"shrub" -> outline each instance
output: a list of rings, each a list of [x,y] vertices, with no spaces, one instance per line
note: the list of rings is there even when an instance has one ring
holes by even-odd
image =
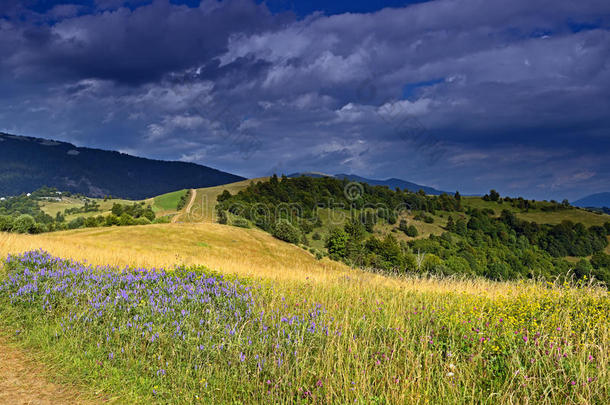
[[[234,219],[232,223],[233,226],[244,228],[250,228],[250,225],[248,221],[244,218],[239,217],[235,219]]]
[[[427,254],[424,259],[423,262],[423,267],[424,271],[431,273],[437,272],[442,265],[443,263],[442,259],[437,256],[433,254]]]
[[[133,217],[128,214],[124,213],[119,217],[119,225],[122,226],[134,225],[135,223],[135,221]]]
[[[316,240],[321,240],[321,235],[317,232],[316,232],[312,235],[312,239],[318,241]]]
[[[325,244],[330,256],[333,258],[342,258],[346,256],[347,252],[347,244],[349,239],[349,235],[345,231],[341,229],[334,229],[330,234]]]
[[[12,231],[19,233],[30,233],[34,230],[35,224],[35,220],[31,215],[23,214],[16,218],[13,223]]]
[[[418,231],[416,227],[413,225],[409,225],[411,226],[408,226],[405,232],[407,236],[414,237],[418,236]]]
[[[218,223],[222,224],[226,224],[228,223],[228,219],[226,211],[222,210],[218,210],[217,214],[218,218]]]
[[[147,225],[151,224],[151,222],[148,218],[144,217],[140,217],[140,218],[135,219],[135,224],[138,225]]]
[[[105,226],[119,225],[119,217],[114,214],[109,214],[105,219]]]
[[[0,215],[0,231],[2,231],[7,232],[12,230],[13,226],[13,220],[10,216],[4,215]]]
[[[85,219],[83,217],[79,217],[75,219],[74,219],[68,223],[67,228],[70,229],[76,229],[84,227],[85,223]]]
[[[159,224],[170,223],[171,221],[171,216],[165,215],[165,216],[160,217],[153,219],[155,220],[151,223]]]
[[[297,243],[301,240],[301,235],[298,229],[293,226],[292,224],[285,220],[281,220],[276,223],[273,229],[272,235],[278,239],[291,243]]]

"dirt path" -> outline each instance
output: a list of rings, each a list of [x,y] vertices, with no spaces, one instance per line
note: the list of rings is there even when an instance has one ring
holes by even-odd
[[[195,201],[197,193],[196,189],[192,189],[190,190],[191,194],[191,197],[187,205],[180,213],[176,215],[172,218],[171,223],[175,223],[179,221],[177,220],[182,217],[184,214],[188,214],[190,211]]]
[[[60,385],[50,382],[46,376],[50,372],[31,359],[19,349],[12,346],[0,335],[0,404],[88,404],[97,403],[87,398],[74,387]]]

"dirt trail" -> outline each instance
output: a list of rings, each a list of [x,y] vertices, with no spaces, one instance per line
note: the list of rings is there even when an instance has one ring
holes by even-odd
[[[186,207],[179,213],[172,218],[171,223],[176,223],[184,214],[188,214],[190,211],[195,201],[197,193],[196,189],[192,189],[190,190],[191,194],[191,197]]]
[[[14,347],[7,343],[6,339],[0,336],[0,404],[91,404],[96,403],[77,391],[74,387],[64,386],[50,382],[46,376],[49,372],[27,356],[19,349]]]

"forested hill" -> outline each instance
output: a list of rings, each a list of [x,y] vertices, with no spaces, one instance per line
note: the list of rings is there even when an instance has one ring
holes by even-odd
[[[71,144],[44,139],[11,135],[0,133],[0,197],[30,192],[44,186],[54,187],[60,190],[83,194],[92,197],[112,196],[133,199],[142,199],[185,188],[214,186],[243,180],[245,178],[204,166],[191,163],[154,160],[132,156],[114,151],[77,147]]]
[[[458,193],[435,196],[353,182],[327,177],[274,178],[267,182],[255,183],[233,195],[226,191],[218,196],[218,221],[239,226],[256,226],[271,233],[277,238],[304,246],[319,257],[326,255],[351,265],[397,272],[414,272],[447,275],[476,275],[498,280],[541,277],[551,280],[561,276],[602,280],[610,287],[610,256],[605,252],[610,234],[610,216],[592,213],[570,206],[566,200],[562,203],[526,200],[522,198],[501,197],[494,189],[483,197],[463,197]]]

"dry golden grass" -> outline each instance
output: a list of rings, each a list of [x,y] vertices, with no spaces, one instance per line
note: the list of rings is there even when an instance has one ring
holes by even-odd
[[[351,268],[341,263],[325,259],[319,261],[308,252],[294,245],[279,241],[267,233],[256,229],[247,229],[212,223],[177,223],[140,226],[83,229],[35,235],[0,233],[0,257],[35,249],[43,249],[56,256],[102,265],[172,268],[177,265],[202,265],[222,273],[275,281],[284,284],[307,282],[319,283],[330,288],[331,284],[342,285],[342,281],[346,276],[357,283],[350,283],[350,288],[360,290],[379,290],[388,288],[403,292],[414,291],[443,293],[447,292],[464,293],[487,296],[502,296],[511,295],[526,288],[510,282],[502,283],[483,280],[462,280],[419,278],[414,276],[402,277],[391,277]]]
[[[217,201],[217,197],[225,190],[228,190],[231,194],[235,194],[241,190],[245,189],[249,185],[254,182],[261,181],[267,181],[269,177],[261,177],[228,184],[219,186],[198,189],[196,190],[197,194],[195,201],[188,215],[182,215],[180,220],[186,222],[211,222],[215,221],[215,206]]]

